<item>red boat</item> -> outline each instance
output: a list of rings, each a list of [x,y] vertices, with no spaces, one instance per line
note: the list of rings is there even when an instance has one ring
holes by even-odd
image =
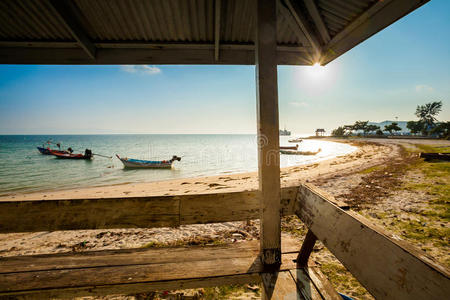
[[[48,155],[52,155],[54,153],[64,154],[65,153],[69,153],[68,151],[60,150],[50,149],[48,146],[47,148],[41,147],[37,147],[37,148],[41,154]]]
[[[59,151],[50,150],[50,153],[58,158],[65,159],[81,159],[90,160],[92,157],[92,151],[88,149],[86,149],[84,154],[63,153],[59,153]]]

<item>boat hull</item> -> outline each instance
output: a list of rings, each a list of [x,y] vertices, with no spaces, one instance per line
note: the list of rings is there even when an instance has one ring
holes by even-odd
[[[125,168],[136,168],[157,169],[168,169],[172,168],[172,166],[174,159],[170,160],[162,161],[150,161],[134,159],[122,158],[118,155],[116,155],[116,156],[123,164]],[[180,161],[180,158],[176,159]]]
[[[280,150],[281,155],[282,154],[289,155],[315,155],[322,151],[321,150],[319,147],[318,151],[304,151],[286,150]]]
[[[121,162],[123,163],[124,167],[129,168],[146,168],[165,169],[170,169],[172,166],[172,162],[164,163],[157,163],[151,162],[153,163],[135,162],[131,161],[120,158]]]
[[[64,154],[68,153],[67,151],[55,150],[53,150],[49,148],[37,147],[37,148],[41,154],[48,155],[54,155],[54,153]]]
[[[60,159],[79,159],[90,160],[91,158],[91,156],[86,156],[82,154],[78,154],[62,153],[58,153],[54,151],[51,151],[51,154],[55,156]]]

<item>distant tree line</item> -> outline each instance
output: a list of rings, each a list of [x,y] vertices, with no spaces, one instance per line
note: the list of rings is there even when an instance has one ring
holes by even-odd
[[[436,117],[442,109],[442,101],[437,101],[417,106],[415,114],[419,119],[416,121],[407,121],[407,127],[414,136],[419,133],[425,136],[430,136],[430,135],[448,138],[450,138],[450,121],[442,122],[438,122]],[[332,136],[349,136],[354,135],[355,132],[362,132],[364,136],[369,134],[372,135],[383,136],[385,131],[391,135],[403,129],[398,126],[398,122],[393,122],[390,124],[384,126],[383,131],[378,125],[369,124],[369,121],[357,121],[352,125],[346,125],[338,127],[331,132]]]

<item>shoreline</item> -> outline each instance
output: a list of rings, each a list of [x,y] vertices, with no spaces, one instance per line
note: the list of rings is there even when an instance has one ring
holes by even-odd
[[[199,170],[184,169],[183,166],[172,168],[173,174],[167,176],[166,172],[160,176],[156,173],[150,176],[146,176],[145,170],[134,174],[142,174],[130,176],[121,175],[120,172],[129,170],[123,168],[122,164],[111,161],[112,162],[104,168],[110,168],[92,176],[88,175],[83,178],[75,177],[73,181],[66,181],[71,179],[67,177],[59,184],[50,178],[42,178],[38,181],[32,182],[29,185],[25,174],[18,175],[15,186],[9,186],[6,182],[5,190],[0,192],[0,199],[23,197],[26,195],[34,195],[76,190],[82,190],[106,188],[134,184],[146,184],[187,179],[185,180],[202,179],[207,177],[237,175],[242,174],[249,175],[257,172],[257,164],[239,166],[229,165],[211,169],[199,167]],[[340,145],[334,149],[327,144],[324,148],[330,148],[334,150],[325,150],[325,153],[311,156],[301,156],[293,158],[285,156],[281,158],[282,171],[294,167],[299,167],[317,163],[353,153],[357,150],[357,147],[345,146],[342,150]],[[331,144],[349,144],[344,141],[323,141]],[[108,175],[113,174],[111,178],[102,179],[104,171]]]
[[[69,199],[92,198],[125,197],[154,196],[205,193],[213,193],[219,190],[230,192],[250,190],[258,188],[258,179],[256,171],[240,173],[224,173],[212,176],[190,177],[149,182],[129,183],[122,183],[100,186],[63,189],[11,194],[0,196],[0,201],[40,200],[45,199]],[[280,174],[282,185],[290,183],[301,182],[319,176],[333,176],[344,171],[354,171],[359,168],[371,166],[367,164],[378,164],[393,151],[393,147],[380,144],[360,144],[356,142],[332,139],[326,141],[349,143],[358,147],[351,153],[321,160],[317,162],[286,167],[282,168]]]

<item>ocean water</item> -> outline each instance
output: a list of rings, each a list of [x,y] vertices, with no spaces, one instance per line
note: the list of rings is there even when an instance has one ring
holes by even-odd
[[[10,135],[0,136],[0,195],[60,189],[155,181],[253,171],[257,170],[257,140],[255,135],[135,135],[58,135],[54,136],[42,135]],[[321,147],[321,152],[315,156],[281,155],[281,167],[312,163],[352,152],[357,148],[349,145],[318,140],[305,140],[299,144],[299,151],[315,151]],[[41,155],[36,148],[49,139],[61,143],[62,148],[72,147],[75,153],[83,153],[86,148],[90,149],[95,153],[114,157],[111,159],[95,156],[92,161],[78,160],[62,160],[49,155]],[[172,155],[182,156],[182,161],[174,163],[173,169],[124,169],[122,163],[116,158],[115,153],[123,157],[153,160],[171,159]],[[292,137],[284,137],[280,138],[280,145],[296,145],[288,142]]]

